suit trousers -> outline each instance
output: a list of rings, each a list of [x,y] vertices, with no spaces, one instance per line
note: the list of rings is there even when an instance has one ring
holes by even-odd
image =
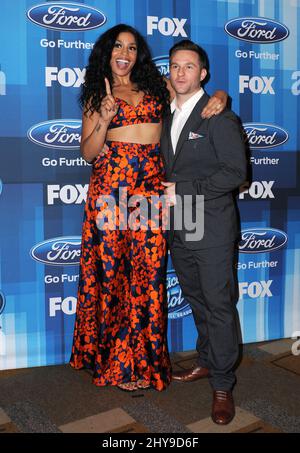
[[[236,379],[233,369],[239,356],[239,342],[238,317],[235,298],[234,261],[235,246],[234,241],[218,247],[196,250],[188,249],[175,230],[174,239],[170,247],[173,265],[176,273],[184,296],[191,306],[198,334],[197,347],[199,365],[210,370],[210,384],[214,390],[231,391]]]

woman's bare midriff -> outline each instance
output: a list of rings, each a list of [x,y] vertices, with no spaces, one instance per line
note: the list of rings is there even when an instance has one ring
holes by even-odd
[[[108,130],[106,138],[107,141],[117,141],[131,143],[138,143],[143,145],[157,143],[160,141],[161,131],[162,126],[161,123],[146,123],[142,124],[138,124],[120,127],[114,129]]]

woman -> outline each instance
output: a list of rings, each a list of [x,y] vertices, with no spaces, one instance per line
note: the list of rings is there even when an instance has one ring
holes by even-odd
[[[77,369],[87,367],[94,371],[93,382],[98,386],[115,385],[127,391],[151,387],[162,391],[170,382],[171,370],[166,338],[167,309],[165,295],[166,243],[159,216],[158,222],[146,219],[147,228],[135,228],[134,224],[129,225],[125,223],[139,206],[127,208],[128,197],[136,195],[147,202],[149,213],[154,202],[151,195],[162,196],[164,175],[159,146],[162,116],[168,110],[170,98],[166,83],[152,61],[148,47],[141,35],[132,27],[120,24],[105,32],[97,41],[91,54],[80,101],[84,107],[81,149],[83,157],[93,165],[84,216],[77,311],[70,365]],[[215,98],[212,102],[213,113],[222,103]],[[112,200],[116,201],[113,209],[108,209],[108,203]]]

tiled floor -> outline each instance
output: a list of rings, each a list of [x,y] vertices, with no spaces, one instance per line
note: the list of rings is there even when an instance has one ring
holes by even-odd
[[[100,413],[95,415],[74,421],[65,425],[60,426],[59,428],[62,432],[67,433],[85,432],[86,433],[103,433],[112,431],[117,432],[125,427],[131,426],[136,424],[136,420],[135,420],[127,413],[123,409],[119,408],[116,408],[109,411]]]
[[[253,432],[259,429],[267,429],[263,421],[249,412],[240,408],[241,407],[236,407],[236,415],[233,421],[229,425],[225,426],[219,426],[213,423],[210,417],[198,421],[198,422],[188,425],[188,427],[192,432],[197,433],[222,433],[245,432]],[[270,426],[267,432],[270,432]]]
[[[237,371],[238,381],[234,394],[236,405],[236,417],[229,425],[222,427],[215,425],[210,418],[212,393],[208,381],[204,380],[186,384],[172,383],[166,391],[158,392],[151,390],[126,393],[112,387],[100,388],[92,385],[90,372],[84,371],[76,372],[67,365],[26,369],[20,370],[0,371],[0,433],[18,432],[87,433],[234,433],[300,432],[300,356],[294,356],[291,352],[292,340],[281,340],[261,344],[245,345],[243,359]],[[195,351],[172,354],[173,369],[185,369],[191,365],[195,357]]]

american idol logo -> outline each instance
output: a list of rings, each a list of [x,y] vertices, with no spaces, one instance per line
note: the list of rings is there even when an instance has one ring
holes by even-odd
[[[286,26],[276,21],[270,19],[259,17],[260,18],[252,17],[246,17],[242,18],[237,18],[230,21],[225,24],[225,31],[231,36],[240,40],[247,41],[247,42],[264,44],[277,42],[286,39],[289,35],[289,31]]]
[[[252,148],[258,149],[263,148],[270,148],[279,146],[283,144],[287,141],[289,137],[287,132],[283,129],[278,126],[262,123],[244,123],[243,125],[245,133],[245,140],[249,145]]]
[[[40,26],[51,29],[62,31],[83,31],[97,28],[103,25],[106,21],[106,16],[100,11],[87,5],[77,3],[61,2],[49,2],[34,6],[27,11],[27,17],[34,23]]]
[[[286,243],[288,238],[286,234],[282,231],[277,229],[269,228],[255,228],[251,229],[246,229],[241,232],[241,240],[239,244],[239,251],[243,253],[264,253],[273,251],[282,248]]]
[[[39,145],[52,148],[76,149],[80,147],[81,133],[81,120],[64,119],[62,120],[52,120],[40,123],[33,126],[28,130],[27,135],[30,140]]]
[[[166,54],[165,56],[161,56],[157,57],[154,58],[153,61],[159,70],[162,76],[167,77],[169,77],[169,58]]]
[[[0,316],[3,313],[5,306],[6,301],[5,300],[4,294],[0,291]]]
[[[175,270],[167,270],[167,290],[168,312],[168,319],[176,319],[184,317],[192,313],[192,311],[187,301],[183,298],[182,294],[182,290],[180,289],[178,279],[174,271]]]
[[[47,240],[36,245],[30,250],[31,257],[37,261],[41,262],[45,264],[54,265],[75,265],[79,264],[81,249],[81,236],[73,236],[71,237],[60,237]]]

